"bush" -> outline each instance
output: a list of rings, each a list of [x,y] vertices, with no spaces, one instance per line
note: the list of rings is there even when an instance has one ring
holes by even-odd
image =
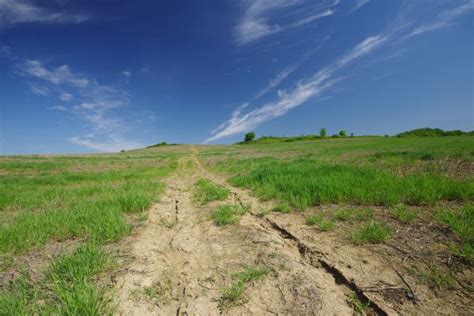
[[[323,138],[327,136],[327,129],[325,128],[321,128],[320,133],[319,133],[322,138],[323,136]]]
[[[342,129],[339,133],[339,136],[344,137],[348,136],[347,135],[347,132],[343,130]]]
[[[250,142],[254,140],[256,136],[254,132],[250,132],[246,134],[245,137],[244,142]]]

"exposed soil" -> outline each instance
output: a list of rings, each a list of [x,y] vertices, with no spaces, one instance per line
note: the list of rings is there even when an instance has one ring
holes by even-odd
[[[364,313],[377,315],[416,314],[474,314],[471,296],[460,291],[450,297],[438,297],[426,285],[420,285],[400,267],[405,256],[389,245],[377,247],[357,247],[334,233],[318,233],[304,224],[304,217],[300,214],[270,214],[259,216],[260,210],[270,208],[270,202],[262,202],[251,196],[247,191],[231,187],[220,177],[207,171],[200,163],[196,149],[191,147],[192,154],[181,159],[178,170],[174,175],[166,180],[166,190],[162,195],[161,201],[150,209],[147,223],[138,229],[134,235],[126,238],[121,244],[122,251],[130,260],[117,275],[117,315],[214,315],[218,314],[239,315],[257,314],[322,315],[352,315],[354,298],[367,306]],[[271,272],[260,280],[247,284],[243,299],[233,306],[224,308],[219,304],[223,289],[232,284],[232,275],[246,266],[267,266]],[[227,201],[214,202],[201,207],[193,201],[193,184],[203,177],[230,188],[232,194]],[[209,218],[212,210],[224,203],[247,204],[251,206],[251,212],[243,216],[238,224],[220,227]]]

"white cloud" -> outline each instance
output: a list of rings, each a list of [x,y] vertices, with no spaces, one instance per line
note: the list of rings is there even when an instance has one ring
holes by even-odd
[[[474,9],[474,0],[470,0],[465,3],[459,6],[449,10],[444,11],[438,14],[437,18],[429,23],[415,27],[404,38],[410,38],[428,32],[447,27],[451,26],[454,24],[453,20],[459,16],[465,14]]]
[[[377,36],[373,36],[369,37],[360,43],[350,52],[339,59],[337,63],[339,67],[341,67],[349,63],[355,59],[361,56],[366,54],[381,45],[387,40],[386,36],[379,35]]]
[[[29,82],[30,90],[33,94],[41,96],[47,96],[51,95],[52,92],[51,91],[47,86],[41,84],[30,82],[30,84]]]
[[[60,100],[64,102],[68,102],[72,100],[73,99],[73,95],[69,93],[65,92],[63,93],[61,93],[61,95],[59,97]]]
[[[300,106],[313,97],[320,95],[341,79],[333,78],[336,72],[358,58],[369,53],[381,45],[387,40],[387,36],[380,35],[367,38],[334,63],[324,68],[305,80],[301,81],[289,92],[283,91],[279,91],[278,99],[246,113],[241,112],[249,105],[245,104],[232,113],[231,117],[212,132],[212,136],[205,140],[206,143],[211,142],[229,136],[245,132],[253,129],[262,123],[285,114],[294,108]]]
[[[88,20],[88,17],[84,15],[74,14],[47,8],[41,7],[35,4],[35,2],[31,0],[0,0],[0,26],[5,25],[13,25],[21,23],[81,23]]]
[[[364,5],[368,4],[370,0],[356,0],[356,2],[354,6],[350,9],[348,13],[351,14],[353,13],[364,6]]]
[[[40,62],[36,60],[27,60],[20,69],[25,74],[41,79],[45,80],[57,85],[67,84],[68,85],[80,88],[85,88],[90,84],[90,80],[82,77],[76,74],[72,73],[68,65],[63,65],[51,70],[49,70]]]
[[[83,136],[72,137],[68,140],[75,144],[99,151],[116,151],[144,146],[142,144],[124,139],[123,134],[131,125],[123,121],[118,111],[129,105],[130,101],[127,91],[98,83],[95,79],[88,79],[72,71],[69,65],[65,65],[55,68],[49,68],[39,61],[35,60],[28,60],[21,66],[21,73],[37,80],[32,86],[39,87],[44,87],[63,102],[78,102],[68,108],[62,105],[51,107],[52,110],[67,112],[88,125],[91,132]],[[64,91],[64,87],[73,90],[74,95]]]
[[[295,65],[291,67],[287,67],[277,74],[268,84],[268,85],[257,93],[256,98],[258,98],[266,94],[271,91],[276,87],[284,80],[293,72],[297,69],[296,68]]]
[[[289,29],[302,26],[318,19],[332,15],[334,11],[330,9],[338,4],[340,0],[325,1],[318,3],[315,8],[313,2],[304,0],[255,0],[251,1],[242,1],[245,6],[244,14],[234,29],[236,42],[240,45],[244,45]],[[291,16],[291,21],[283,22],[290,12],[289,8],[304,8]]]
[[[334,10],[330,9],[328,9],[319,13],[314,14],[304,18],[292,24],[291,23],[291,27],[297,27],[305,25],[321,18],[330,16],[334,14]]]
[[[87,134],[89,135],[75,137],[68,139],[71,143],[92,149],[97,151],[104,152],[118,152],[122,150],[127,150],[141,148],[145,147],[144,144],[132,141],[125,140],[118,135],[114,134],[108,135],[104,141],[104,139],[100,139],[94,134]]]
[[[122,71],[121,74],[126,78],[130,78],[132,74],[130,71]]]
[[[49,108],[49,109],[57,111],[66,111],[68,110],[65,106],[59,105],[55,106],[53,106]]]

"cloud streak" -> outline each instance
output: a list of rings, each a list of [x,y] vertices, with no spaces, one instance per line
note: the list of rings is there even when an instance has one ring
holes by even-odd
[[[34,1],[28,0],[0,0],[0,26],[10,26],[22,23],[81,23],[86,21],[90,18],[85,15],[75,14],[48,8],[37,6]]]
[[[42,65],[43,64],[36,60],[27,60],[24,64],[22,68],[22,72],[27,75],[41,79],[47,81],[56,85],[68,85],[79,88],[85,88],[90,84],[90,80],[72,72],[71,71],[69,65],[63,65],[51,70],[49,70]]]
[[[205,144],[222,138],[246,132],[269,120],[283,115],[294,108],[300,106],[312,98],[320,95],[342,79],[336,73],[361,58],[389,42],[395,42],[396,37],[405,39],[448,26],[454,23],[454,19],[473,10],[474,6],[474,0],[470,0],[459,6],[439,13],[433,21],[426,24],[413,26],[415,23],[404,21],[403,25],[397,25],[387,32],[375,36],[371,36],[362,41],[351,50],[339,58],[332,64],[324,68],[310,77],[299,81],[290,91],[279,91],[278,99],[244,113],[244,111],[249,105],[242,106],[232,113],[231,117],[225,121],[216,129],[211,132],[212,136],[205,140]],[[286,68],[282,73],[276,76],[257,96],[261,96],[274,88],[292,72]],[[359,1],[356,5],[357,9],[368,3],[368,1]],[[386,56],[385,60],[394,56]],[[399,50],[398,55],[405,51]]]
[[[87,125],[91,131],[85,135],[68,138],[71,143],[95,150],[108,152],[143,147],[143,144],[125,139],[122,134],[130,127],[122,121],[117,111],[121,110],[130,104],[130,98],[127,91],[98,83],[96,80],[88,78],[72,71],[69,65],[64,65],[57,67],[49,67],[37,60],[26,60],[20,67],[21,74],[37,81],[29,86],[38,90],[36,94],[47,95],[54,95],[61,101],[72,105],[56,105],[50,109],[69,113]],[[74,91],[72,93],[65,91],[66,89]],[[45,90],[49,93],[41,93]]]
[[[234,112],[231,117],[212,132],[212,136],[205,140],[206,143],[254,129],[257,126],[262,123],[285,114],[292,109],[302,105],[311,98],[318,96],[334,85],[340,78],[335,77],[336,72],[355,60],[369,53],[377,48],[387,41],[387,37],[383,35],[377,35],[366,39],[354,47],[351,51],[347,53],[330,65],[319,71],[309,78],[299,82],[293,89],[288,92],[284,91],[279,91],[278,99],[246,113],[241,113],[248,105],[242,106]]]
[[[354,6],[350,9],[348,13],[351,14],[358,10],[370,2],[370,0],[356,0],[356,2]]]
[[[244,14],[239,21],[234,30],[235,40],[238,45],[245,45],[263,38],[294,28],[300,27],[325,17],[331,16],[334,12],[332,8],[338,4],[340,0],[325,1],[317,5],[315,9],[311,10],[300,10],[291,17],[291,21],[283,22],[284,18],[288,16],[291,11],[290,9],[313,8],[307,4],[311,2],[304,0],[254,0],[243,2],[245,6]]]
[[[409,38],[420,35],[424,33],[432,31],[451,26],[454,22],[453,21],[454,19],[471,11],[474,10],[474,0],[469,0],[469,1],[459,6],[452,9],[441,12],[434,20],[430,22],[416,27],[409,32],[404,38]]]
[[[275,88],[283,81],[292,73],[296,70],[296,66],[291,66],[293,67],[287,67],[277,74],[268,84],[268,85],[257,93],[256,98],[259,98],[273,90]]]

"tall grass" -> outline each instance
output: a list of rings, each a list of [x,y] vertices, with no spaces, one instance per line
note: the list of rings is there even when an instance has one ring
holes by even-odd
[[[316,205],[334,203],[363,204],[374,205],[391,205],[402,203],[417,205],[424,204],[431,204],[441,200],[471,200],[474,196],[474,181],[468,181],[454,180],[447,177],[428,174],[414,174],[406,176],[397,176],[391,173],[369,168],[347,165],[340,165],[321,163],[313,160],[303,159],[288,162],[259,159],[263,162],[251,168],[249,172],[230,178],[230,183],[234,185],[253,189],[257,195],[265,199],[277,199],[282,200],[302,209]]]
[[[456,210],[444,209],[439,210],[436,215],[438,219],[439,219],[448,225],[453,232],[458,236],[460,242],[459,245],[453,245],[453,253],[473,264],[474,262],[474,204],[470,204]]]
[[[134,222],[143,216],[164,187],[160,180],[176,168],[175,156],[99,155],[88,157],[16,157],[0,158],[0,253],[2,269],[12,264],[12,258],[34,248],[38,250],[48,242],[75,239],[82,245],[72,254],[64,254],[52,261],[50,267],[44,272],[44,277],[40,280],[29,278],[28,271],[0,290],[0,315],[103,315],[112,313],[108,288],[99,284],[96,277],[110,266],[110,260],[101,248],[106,242],[115,241],[131,231]]]
[[[45,276],[41,281],[34,283],[25,275],[9,285],[7,289],[0,291],[0,315],[28,315],[32,314],[57,315],[102,315],[111,313],[110,298],[105,287],[97,285],[95,281],[96,276],[111,266],[111,260],[97,244],[88,244],[78,248],[73,254],[62,255],[53,261]]]

